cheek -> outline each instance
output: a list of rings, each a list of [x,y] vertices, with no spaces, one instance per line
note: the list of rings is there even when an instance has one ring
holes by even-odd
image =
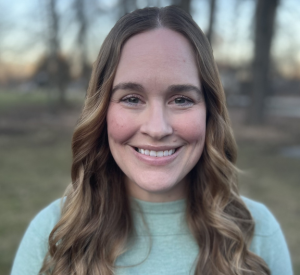
[[[182,138],[191,143],[197,142],[204,143],[206,130],[206,114],[202,112],[200,113],[192,114],[176,121],[176,125],[174,129]]]
[[[113,141],[116,143],[122,143],[129,139],[134,133],[136,128],[131,117],[114,103],[110,103],[110,104],[107,115],[107,126],[108,136],[109,142]]]

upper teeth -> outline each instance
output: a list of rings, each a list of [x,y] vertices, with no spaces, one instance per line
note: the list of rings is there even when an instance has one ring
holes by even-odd
[[[173,154],[174,154],[175,150],[176,149],[167,150],[163,151],[159,151],[147,150],[138,148],[138,152],[142,154],[149,155],[154,157],[158,157],[169,156]]]

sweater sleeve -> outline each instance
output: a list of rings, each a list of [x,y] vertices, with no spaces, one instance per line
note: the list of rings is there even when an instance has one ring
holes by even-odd
[[[270,270],[272,275],[293,275],[292,265],[290,256],[286,241],[280,226],[279,224],[273,215],[268,209],[267,207],[262,204],[243,198],[251,213],[255,221],[255,230],[252,242],[250,246],[250,250],[254,253],[261,257],[267,264]]]
[[[279,227],[272,235],[266,236],[256,236],[253,240],[251,246],[253,251],[265,260],[271,271],[271,275],[293,275],[292,266],[288,248],[282,231]]]
[[[40,269],[43,263],[43,261],[48,250],[48,238],[53,228],[58,221],[60,217],[60,200],[57,200],[51,204],[40,212],[31,222],[28,227],[19,246],[17,253],[14,260],[12,268],[11,275],[38,275]]]

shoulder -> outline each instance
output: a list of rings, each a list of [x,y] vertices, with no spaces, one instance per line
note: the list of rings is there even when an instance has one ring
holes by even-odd
[[[39,212],[35,217],[30,223],[24,235],[20,244],[16,255],[14,261],[12,268],[11,275],[25,275],[38,274],[41,267],[46,254],[48,250],[48,239],[49,235],[59,220],[61,216],[61,199],[58,199]]]
[[[251,214],[255,222],[255,230],[254,235],[259,236],[269,236],[280,230],[280,226],[274,216],[270,211],[264,204],[257,202],[245,197],[242,197],[243,200]]]
[[[61,216],[61,207],[62,199],[57,199],[50,204],[38,213],[35,217],[31,222],[29,226],[29,228],[38,228],[39,233],[40,232],[46,232],[50,234],[50,233],[59,220]]]
[[[291,261],[288,248],[283,233],[279,224],[273,215],[268,209],[267,207],[262,204],[249,199],[244,197],[242,198],[250,212],[255,222],[255,229],[254,233],[249,249],[254,253],[261,257],[266,262],[270,269],[272,275],[280,275],[282,274],[291,275],[293,274]]]

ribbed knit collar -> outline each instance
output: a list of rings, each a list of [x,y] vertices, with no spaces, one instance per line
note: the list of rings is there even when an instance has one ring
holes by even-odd
[[[186,200],[184,199],[168,202],[164,202],[158,203],[142,201],[135,198],[131,198],[131,206],[133,211],[137,211],[139,212],[141,211],[146,214],[168,214],[185,212],[186,206]]]

